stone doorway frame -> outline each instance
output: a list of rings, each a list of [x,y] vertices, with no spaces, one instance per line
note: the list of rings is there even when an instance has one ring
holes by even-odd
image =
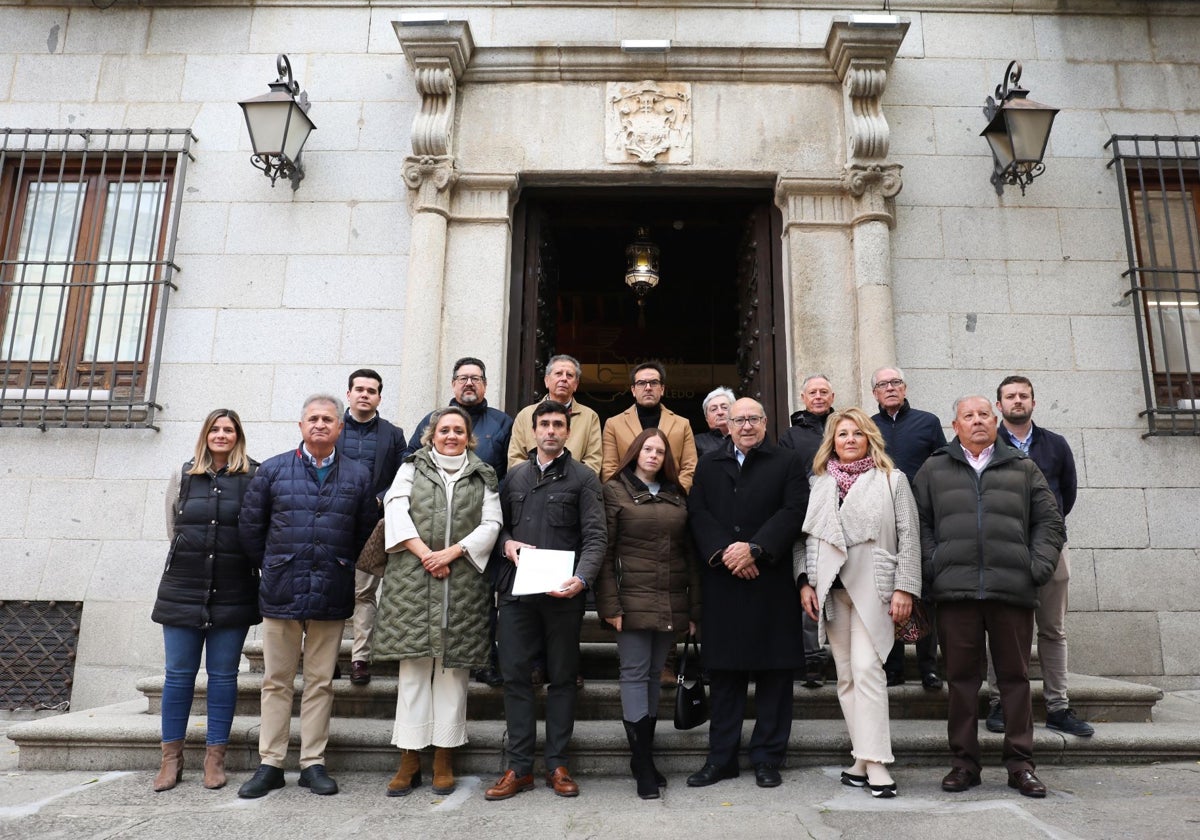
[[[843,394],[857,394],[859,404],[872,405],[868,377],[875,368],[896,362],[892,296],[891,231],[895,225],[894,199],[902,187],[900,166],[888,159],[889,129],[880,104],[889,71],[909,26],[907,19],[876,15],[833,20],[824,48],[674,47],[666,54],[624,54],[617,45],[563,46],[550,50],[518,45],[476,48],[466,20],[416,26],[393,22],[422,104],[412,128],[412,152],[403,165],[412,215],[400,386],[409,404],[433,407],[449,399],[447,370],[456,354],[478,355],[497,371],[507,370],[509,317],[510,284],[514,282],[512,243],[513,208],[522,185],[630,185],[645,182],[640,173],[629,169],[544,172],[523,170],[480,172],[454,153],[462,128],[458,102],[462,89],[485,96],[488,84],[526,82],[548,85],[635,79],[666,81],[702,80],[706,84],[758,82],[838,86],[841,93],[841,124],[817,128],[837,133],[846,140],[833,165],[817,171],[760,170],[745,172],[653,170],[652,182],[660,185],[771,182],[781,215],[788,391],[793,397],[805,373],[819,370],[829,375]],[[496,382],[491,393],[493,405],[504,404],[503,382]],[[846,353],[846,325],[852,326],[853,340]]]

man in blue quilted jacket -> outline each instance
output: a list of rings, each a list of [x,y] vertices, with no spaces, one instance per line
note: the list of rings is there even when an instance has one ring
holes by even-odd
[[[332,681],[345,622],[353,613],[356,559],[378,519],[372,475],[367,468],[335,451],[342,424],[343,405],[337,397],[319,393],[306,399],[300,419],[301,446],[264,461],[247,489],[240,513],[239,534],[245,554],[260,568],[259,607],[264,619],[262,629],[264,672],[262,684],[258,771],[237,791],[240,798],[257,798],[284,786],[283,766],[288,747],[294,680],[303,650],[304,687],[300,710],[301,743],[299,784],[322,796],[338,793],[337,783],[326,774],[325,757],[333,699]]]

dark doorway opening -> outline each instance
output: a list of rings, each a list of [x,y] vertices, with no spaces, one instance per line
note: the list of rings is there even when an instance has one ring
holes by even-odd
[[[774,302],[781,298],[779,217],[769,190],[660,189],[652,191],[603,189],[535,189],[524,190],[514,217],[514,294],[510,332],[508,408],[512,412],[544,395],[544,366],[550,355],[565,353],[580,359],[584,375],[576,398],[606,419],[630,406],[629,373],[638,362],[657,358],[668,371],[664,404],[691,421],[696,432],[706,429],[700,402],[716,386],[761,399],[776,430],[787,413],[782,311]],[[640,226],[648,228],[650,237],[661,249],[661,283],[647,295],[641,312],[635,295],[625,284],[625,251]]]

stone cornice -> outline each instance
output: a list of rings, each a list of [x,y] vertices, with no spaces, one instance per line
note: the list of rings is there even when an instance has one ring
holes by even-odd
[[[462,82],[597,81],[650,78],[660,81],[725,81],[833,83],[838,81],[830,66],[824,50],[818,48],[784,47],[733,47],[673,46],[668,52],[660,54],[623,53],[618,44],[545,47],[477,47],[473,60],[463,76]]]
[[[1021,13],[1040,15],[1116,15],[1197,17],[1200,13],[1194,0],[903,0],[901,12],[1004,14]],[[390,11],[400,6],[410,9],[431,8],[443,10],[449,5],[455,8],[613,8],[612,0],[462,0],[449,4],[441,0],[116,0],[115,6],[146,10],[176,8],[268,8],[291,7],[334,8],[378,8]],[[776,9],[805,11],[880,12],[881,0],[746,0],[638,0],[636,8],[681,10],[696,9]],[[0,0],[0,8],[94,7],[92,0]]]

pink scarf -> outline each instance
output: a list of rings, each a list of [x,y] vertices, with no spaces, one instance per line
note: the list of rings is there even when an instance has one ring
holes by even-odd
[[[876,468],[876,463],[872,457],[868,456],[861,459],[847,463],[843,463],[835,459],[831,459],[826,466],[827,471],[835,479],[839,494],[839,500],[843,500],[857,478],[866,472]]]

